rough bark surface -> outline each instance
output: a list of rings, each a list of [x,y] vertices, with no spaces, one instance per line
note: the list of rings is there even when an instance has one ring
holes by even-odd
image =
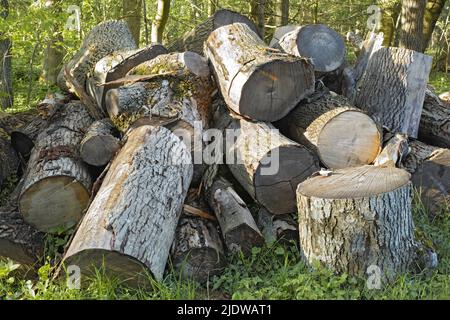
[[[12,175],[17,173],[19,166],[19,159],[16,153],[12,147],[11,144],[9,135],[2,129],[0,129],[0,191],[3,184],[5,179],[6,179]]]
[[[402,0],[401,21],[401,28],[399,36],[399,47],[414,50],[422,53],[423,43],[423,37],[424,17],[427,0]]]
[[[398,48],[382,48],[373,54],[368,64],[366,73],[361,81],[361,85],[357,89],[355,102],[357,106],[366,111],[383,125],[393,132],[398,132],[407,134],[411,137],[417,138],[419,125],[427,83],[431,67],[431,57],[411,50]]]
[[[301,252],[306,261],[310,263],[317,261],[337,272],[363,276],[374,268],[379,268],[382,277],[389,279],[399,273],[407,271],[414,259],[417,247],[414,237],[414,229],[411,211],[411,185],[408,172],[397,168],[366,166],[362,167],[340,170],[327,177],[318,176],[310,179],[299,185],[297,190],[300,242]]]
[[[235,112],[247,118],[264,121],[274,121],[279,120],[295,107],[297,103],[314,92],[314,74],[313,67],[307,59],[291,56],[270,48],[246,25],[241,23],[235,23],[217,29],[210,34],[204,45],[205,55],[210,59],[221,92],[229,108]]]
[[[336,169],[359,166],[372,163],[381,150],[382,131],[379,125],[362,111],[352,106],[346,98],[332,93],[328,93],[314,101],[302,103],[277,124],[277,125],[286,136],[310,148],[318,154],[323,164],[330,168]]]
[[[74,237],[64,258],[65,265],[80,265],[82,274],[87,275],[95,268],[101,268],[103,264],[107,274],[113,275],[134,285],[149,282],[143,271],[148,270],[158,281],[162,278],[177,225],[192,176],[192,163],[189,151],[181,141],[167,129],[162,127],[140,126],[129,133],[126,143],[112,163],[99,190],[84,217]]]
[[[25,177],[24,183],[19,200],[19,207],[25,221],[39,230],[49,232],[56,228],[71,226],[79,221],[88,202],[92,183],[92,179],[87,167],[81,160],[78,149],[86,129],[90,126],[93,120],[81,103],[74,101],[59,109],[49,120],[49,126],[39,134],[31,154]]]

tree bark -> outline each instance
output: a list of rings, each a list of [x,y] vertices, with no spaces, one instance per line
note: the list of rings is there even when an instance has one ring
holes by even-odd
[[[446,148],[450,148],[450,105],[446,105],[442,100],[431,91],[427,89],[420,122],[419,131],[419,139],[424,142],[436,146]]]
[[[297,142],[306,146],[318,154],[322,162],[326,167],[336,169],[359,166],[372,163],[381,150],[382,133],[381,128],[374,120],[359,109],[353,107],[347,99],[333,93],[328,93],[314,101],[302,103],[277,124],[283,134]]]
[[[14,150],[11,145],[9,135],[2,129],[0,129],[0,191],[5,179],[17,173],[19,166],[19,160]]]
[[[305,59],[288,55],[269,48],[265,44],[247,25],[240,23],[235,23],[220,28],[211,33],[205,43],[205,55],[209,58],[222,94],[229,108],[235,112],[247,118],[263,121],[274,121],[279,120],[295,107],[298,102],[314,92],[314,74],[312,65]],[[233,37],[228,36],[233,33]]]
[[[380,7],[382,11],[381,14],[381,20],[379,26],[378,24],[377,32],[383,32],[384,38],[383,43],[382,43],[384,47],[388,47],[394,44],[395,33],[396,29],[396,23],[398,19],[402,9],[401,0],[382,0],[377,2]]]
[[[357,89],[355,101],[356,106],[366,111],[383,125],[387,127],[390,131],[404,133],[411,137],[417,137],[427,82],[431,68],[432,57],[410,50],[398,48],[381,48],[373,54],[369,62],[365,73]]]
[[[301,253],[306,261],[311,264],[316,260],[336,272],[362,276],[370,271],[369,267],[374,266],[380,269],[382,278],[391,279],[399,273],[407,271],[414,259],[417,245],[414,239],[414,229],[411,211],[411,189],[410,176],[405,170],[389,167],[365,166],[334,171],[329,177],[317,176],[298,185],[297,194]]]
[[[250,16],[257,26],[258,32],[261,38],[264,39],[265,33],[265,14],[266,0],[251,0],[250,3]]]
[[[251,213],[242,199],[235,191],[231,183],[220,174],[219,166],[213,165],[206,170],[203,182],[206,198],[209,204],[214,211],[218,220],[226,246],[230,252],[234,252],[242,251],[244,255],[250,255],[253,247],[261,247],[264,243],[264,238],[259,230]]]
[[[424,52],[428,47],[432,37],[433,32],[435,28],[437,22],[444,8],[446,0],[427,0],[424,16],[423,35],[423,39],[422,52]]]
[[[144,271],[149,271],[158,281],[162,279],[177,225],[192,176],[192,161],[189,152],[181,141],[168,130],[162,127],[142,126],[131,131],[127,137],[127,141],[113,162],[99,190],[84,217],[74,237],[64,258],[65,265],[76,265],[80,267],[82,275],[91,275],[95,268],[100,269],[104,268],[106,274],[120,279],[132,285],[149,283]]]
[[[122,2],[123,10],[123,14],[130,30],[137,47],[139,47],[140,39],[141,16],[142,16],[141,12],[142,8],[142,0],[123,0]]]
[[[213,15],[190,31],[186,33],[181,37],[168,46],[169,52],[178,52],[191,51],[203,56],[204,51],[204,44],[211,32],[223,26],[239,22],[248,25],[249,28],[256,33],[258,33],[258,29],[252,21],[246,17],[236,12],[224,9],[216,11]]]
[[[276,26],[284,26],[288,24],[289,20],[289,0],[277,0],[276,3],[276,15],[275,22]]]
[[[94,166],[105,166],[113,157],[121,146],[118,137],[117,139],[118,134],[109,119],[107,118],[94,122],[87,130],[86,134],[80,144],[80,155],[84,162]]]
[[[0,107],[4,109],[11,108],[13,107],[13,98],[12,75],[12,60],[11,49],[12,43],[10,39],[3,39],[2,33],[0,31]],[[1,0],[0,5],[0,18],[6,19],[9,13],[9,4],[7,0]]]
[[[89,200],[92,179],[87,166],[81,161],[79,153],[79,146],[85,131],[93,121],[84,107],[81,103],[75,101],[66,105],[55,113],[49,121],[49,126],[39,134],[31,154],[25,177],[24,184],[19,199],[19,207],[25,221],[40,231],[54,232],[56,228],[66,228],[75,224],[80,220]]]
[[[169,17],[170,7],[170,0],[157,0],[157,12],[154,20],[152,25],[151,40],[152,43],[162,43],[164,31],[166,25]]]
[[[319,75],[337,70],[344,64],[346,52],[344,40],[336,31],[322,24],[308,25],[297,28],[293,31],[286,33],[273,47],[281,50],[289,54],[301,57],[310,58],[314,66],[314,69]]]
[[[424,21],[424,17],[427,0],[402,0],[401,23],[401,29],[399,39],[399,47],[417,51],[419,52],[423,52],[423,43]]]
[[[56,23],[53,28],[53,31],[48,40],[44,55],[44,62],[43,75],[45,80],[48,85],[52,86],[57,84],[57,79],[59,71],[60,71],[64,56],[64,49],[62,46],[63,39],[62,32],[62,27],[60,23]],[[62,10],[62,1],[50,1],[50,9],[53,15],[60,15]]]
[[[427,145],[418,141],[410,141],[409,146],[411,150],[409,154],[404,160],[402,164],[405,169],[412,174],[412,181],[421,198],[423,206],[433,215],[439,214],[443,210],[443,212],[448,212],[450,200],[450,150]]]

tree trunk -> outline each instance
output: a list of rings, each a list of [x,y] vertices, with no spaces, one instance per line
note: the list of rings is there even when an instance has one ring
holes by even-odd
[[[258,31],[259,35],[262,39],[264,39],[265,33],[265,12],[266,0],[251,0],[250,3],[250,16],[257,26]]]
[[[446,0],[428,0],[426,6],[424,15],[423,36],[422,41],[423,39],[422,52],[423,52],[427,49],[431,40],[434,29],[439,18],[444,8]]]
[[[427,0],[402,0],[401,23],[401,29],[399,37],[399,47],[417,51],[419,52],[423,52],[424,17]]]
[[[265,208],[261,208],[258,213],[258,226],[264,236],[266,243],[271,244],[275,242],[287,245],[291,245],[293,243],[298,244],[299,238],[298,226],[297,222],[293,219],[291,215],[287,214],[274,216],[268,212]]]
[[[79,146],[85,131],[93,121],[87,111],[81,103],[75,101],[66,105],[53,115],[46,130],[39,134],[31,154],[22,190],[19,199],[19,207],[25,221],[41,231],[50,232],[56,231],[55,228],[66,228],[75,224],[80,220],[89,200],[92,179],[87,166],[81,161],[79,153]]]
[[[2,39],[2,34],[0,31],[0,107],[4,109],[11,108],[13,107],[13,98],[12,75],[12,61],[11,49],[12,43],[10,39]],[[6,19],[9,13],[9,4],[7,0],[1,0],[0,5],[0,18]]]
[[[250,255],[253,247],[261,247],[264,243],[264,239],[245,203],[233,188],[232,184],[220,174],[218,165],[213,165],[208,168],[205,174],[203,182],[205,189],[206,199],[215,213],[219,223],[226,246],[230,252],[237,252],[241,250],[244,255]]]
[[[2,129],[0,129],[0,191],[5,179],[17,173],[19,166],[19,160],[14,150],[11,145],[9,135]]]
[[[213,15],[190,31],[186,33],[181,37],[168,46],[169,52],[178,52],[191,51],[203,56],[204,51],[204,44],[211,32],[223,26],[239,22],[248,25],[249,28],[256,33],[258,33],[257,27],[255,25],[250,19],[236,12],[224,9],[216,11]]]
[[[288,24],[289,20],[289,0],[277,0],[276,3],[276,17],[275,22],[276,26],[284,26]]]
[[[386,47],[393,45],[394,40],[395,36],[396,26],[397,19],[398,19],[401,12],[402,5],[401,4],[401,0],[382,0],[377,2],[380,7],[382,11],[381,14],[381,20],[379,26],[378,24],[377,32],[382,32],[384,36],[383,46]]]
[[[336,169],[359,166],[372,163],[381,150],[381,142],[382,136],[381,127],[370,117],[360,110],[352,106],[346,98],[333,93],[326,94],[315,101],[302,103],[283,119],[277,125],[286,136],[308,147],[319,155],[321,161],[326,167]]]
[[[442,100],[431,91],[427,89],[420,122],[419,131],[419,139],[424,142],[436,146],[446,148],[450,148],[450,105],[446,105]]]
[[[152,25],[151,40],[152,43],[162,43],[164,31],[166,25],[169,17],[170,7],[170,0],[157,0],[157,12],[154,20]]]
[[[312,59],[314,69],[319,75],[337,70],[344,64],[346,52],[344,39],[335,31],[321,23],[316,25],[308,25],[297,28],[293,31],[286,33],[273,47],[295,56],[308,58]]]
[[[105,97],[107,90],[121,86],[116,81],[126,76],[129,71],[143,62],[150,60],[161,54],[167,53],[167,51],[162,45],[157,44],[146,47],[142,49],[122,51],[116,51],[98,61],[94,69],[92,76],[87,79],[87,92],[97,103],[104,110],[106,110],[105,101]]]
[[[44,55],[44,60],[43,75],[45,80],[48,85],[52,86],[57,84],[57,79],[64,57],[64,49],[62,45],[63,41],[62,30],[62,26],[58,22],[54,25],[52,33],[49,38],[47,44]],[[61,14],[62,8],[62,1],[49,1],[50,5],[50,9],[53,15],[57,16]]]
[[[155,279],[162,280],[171,245],[174,239],[175,232],[192,176],[192,162],[189,152],[179,138],[163,127],[141,126],[130,132],[125,144],[113,162],[99,190],[84,217],[74,237],[64,258],[65,265],[76,265],[80,267],[82,275],[91,275],[95,268],[100,269],[104,267],[106,275],[117,277],[132,285],[149,283],[144,271],[148,270]]]
[[[213,277],[220,274],[226,265],[226,259],[222,242],[216,225],[212,222],[201,218],[182,216],[178,224],[175,235],[175,239],[171,249],[171,255],[174,267],[181,275],[185,279],[192,279],[201,283],[205,283]]]
[[[381,48],[373,54],[368,63],[367,69],[357,89],[355,101],[356,106],[366,111],[383,125],[387,127],[390,131],[404,133],[411,137],[417,137],[427,82],[431,68],[432,57],[410,50],[398,48]]]
[[[123,16],[124,16],[132,35],[137,47],[139,47],[140,39],[141,16],[142,4],[142,0],[122,0],[123,12]]]
[[[246,24],[237,23],[214,30],[205,42],[205,55],[209,58],[214,69],[218,85],[229,108],[241,115],[251,119],[265,121],[274,121],[279,120],[295,107],[298,102],[314,92],[314,74],[312,65],[305,59],[290,56],[268,48],[265,44]],[[228,36],[233,33],[233,37]]]
[[[406,271],[415,257],[416,243],[414,239],[414,229],[411,211],[411,189],[410,176],[405,170],[389,167],[362,166],[362,167],[339,170],[326,177],[320,176],[309,179],[298,186],[297,195],[299,218],[300,244],[302,255],[308,263],[319,262],[336,272],[362,276],[374,268],[379,268],[382,278],[390,279],[397,274]]]
[[[94,166],[102,166],[107,165],[120,147],[119,139],[117,139],[118,134],[109,119],[105,118],[94,122],[88,129],[83,139],[80,144],[80,155],[84,162]]]
[[[419,193],[424,206],[431,213],[435,215],[441,212],[448,212],[450,200],[450,149],[443,149],[428,145],[418,141],[410,141],[409,145],[411,150],[408,156],[403,160],[403,167],[412,174],[412,181],[416,189]]]
[[[212,16],[216,12],[219,1],[220,0],[208,0],[208,16]]]
[[[250,122],[242,119],[233,121],[228,128],[227,134],[234,134],[236,142],[227,149],[227,163],[233,175],[253,198],[273,214],[283,214],[295,212],[295,189],[297,185],[319,169],[318,162],[311,152],[306,148],[281,135],[273,125],[261,122]],[[226,136],[228,142],[230,137]]]

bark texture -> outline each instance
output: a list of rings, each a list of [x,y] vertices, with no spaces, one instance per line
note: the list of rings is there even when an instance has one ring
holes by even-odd
[[[157,0],[157,10],[155,18],[152,25],[151,35],[151,39],[152,43],[162,43],[163,35],[165,27],[167,23],[169,17],[170,5],[170,0]]]
[[[230,109],[247,118],[263,121],[275,121],[280,119],[295,107],[298,102],[314,92],[314,74],[313,67],[306,59],[290,56],[268,47],[247,25],[240,23],[235,23],[217,29],[210,34],[204,45],[205,54],[211,61],[221,93]]]
[[[17,155],[11,145],[9,135],[2,129],[0,129],[0,191],[5,179],[17,173],[19,166],[19,159]]]
[[[74,264],[80,266],[82,274],[89,275],[95,268],[105,268],[105,272],[127,282],[132,285],[139,285],[149,281],[144,273],[146,269],[158,280],[162,279],[177,225],[192,176],[192,163],[189,151],[181,141],[168,130],[162,127],[142,126],[131,131],[127,137],[127,141],[113,162],[99,190],[84,217],[74,237],[64,258],[65,265]]]
[[[422,53],[423,43],[424,17],[427,0],[402,0],[401,23],[401,28],[399,38],[399,47],[417,51]]]
[[[136,44],[139,48],[140,38],[141,14],[142,0],[123,0],[123,14]]]
[[[12,43],[10,39],[3,39],[2,33],[0,31],[0,98],[0,107],[4,109],[13,107],[13,97],[12,74],[12,60],[11,49]],[[6,19],[9,13],[9,4],[7,0],[2,0],[0,3],[0,18]]]
[[[422,43],[423,41],[422,48],[422,53],[427,49],[432,37],[433,32],[440,15],[444,8],[446,0],[427,0],[424,16],[423,34]]]

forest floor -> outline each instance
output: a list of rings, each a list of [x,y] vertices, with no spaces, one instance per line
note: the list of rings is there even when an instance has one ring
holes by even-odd
[[[47,235],[45,253],[46,261],[36,274],[23,274],[18,266],[11,261],[0,261],[0,299],[450,299],[450,205],[432,218],[423,207],[417,195],[414,200],[414,221],[416,228],[416,237],[437,252],[439,261],[438,269],[426,270],[419,274],[406,274],[399,277],[392,283],[379,289],[368,289],[367,279],[334,274],[327,270],[317,267],[313,269],[301,263],[298,248],[293,244],[289,247],[278,244],[267,245],[262,248],[254,248],[252,255],[246,258],[237,254],[230,258],[230,263],[221,276],[212,278],[206,285],[200,285],[192,281],[181,280],[180,276],[174,271],[169,271],[162,282],[156,282],[149,277],[149,286],[144,289],[130,289],[115,279],[107,278],[100,269],[92,279],[81,279],[86,286],[79,290],[68,288],[64,279],[58,280],[51,279],[55,268],[54,262],[59,260],[70,234]],[[439,94],[450,89],[450,75],[440,74],[432,74],[430,82]],[[15,112],[26,110],[27,99],[27,86],[22,84],[15,98],[16,108],[8,111]],[[11,179],[10,186],[0,192],[0,204],[6,197],[18,179]],[[36,88],[34,94],[41,92],[41,100],[48,88]]]

